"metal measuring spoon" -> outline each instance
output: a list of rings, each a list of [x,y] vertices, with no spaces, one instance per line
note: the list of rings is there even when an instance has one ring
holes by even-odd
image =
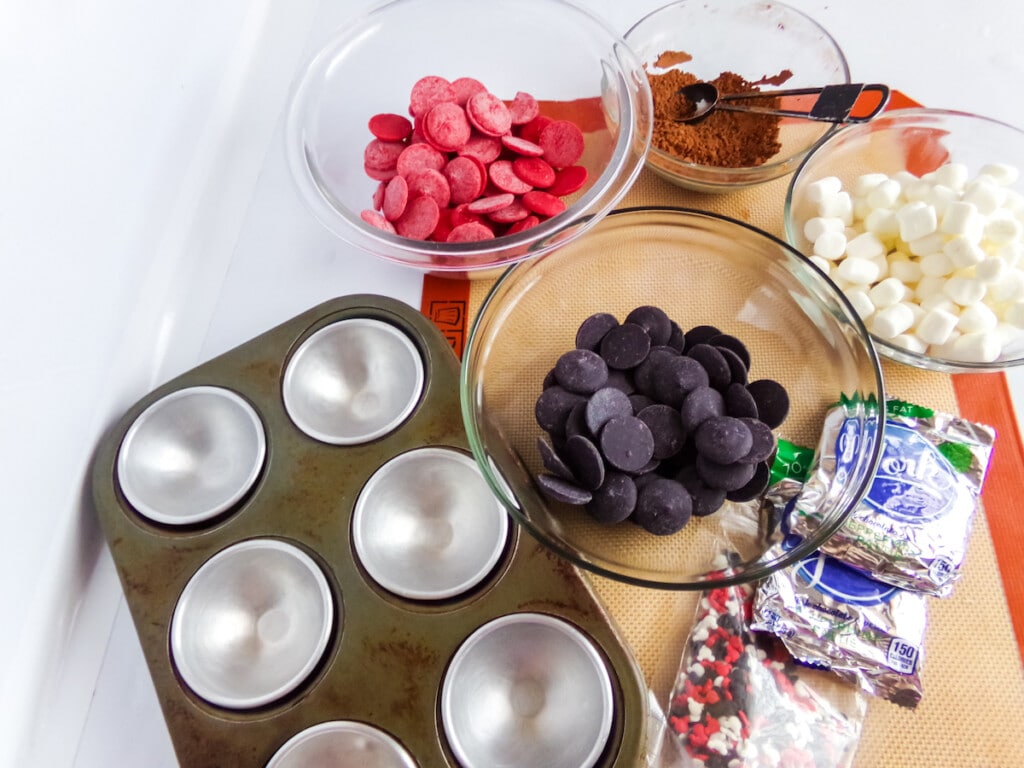
[[[693,112],[683,117],[676,118],[674,122],[691,123],[701,120],[714,110],[722,110],[793,117],[836,123],[859,123],[869,121],[884,109],[889,100],[890,88],[882,84],[837,84],[824,86],[771,91],[754,91],[721,95],[713,83],[697,82],[680,88],[677,93],[685,98],[693,107]],[[810,95],[819,94],[810,110],[802,111],[727,103],[734,100],[787,96]],[[881,95],[878,104],[866,115],[850,116],[850,112],[863,92],[876,92]]]

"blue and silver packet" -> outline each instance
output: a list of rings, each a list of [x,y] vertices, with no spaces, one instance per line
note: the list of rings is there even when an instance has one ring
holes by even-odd
[[[996,435],[992,428],[898,400],[889,399],[883,437],[883,454],[871,489],[841,529],[822,546],[821,551],[888,584],[936,596],[949,596],[960,576],[980,495]],[[815,500],[843,471],[844,456],[850,455],[851,444],[858,439],[855,421],[843,419],[841,405],[830,414],[812,472],[787,521],[791,533],[806,537],[821,524],[815,510]]]
[[[780,639],[794,658],[806,664],[828,668],[841,677],[858,685],[861,690],[912,709],[922,698],[921,671],[927,622],[927,596],[882,583],[819,552],[806,557],[790,567],[779,570],[762,581],[755,597],[752,630],[769,632]]]

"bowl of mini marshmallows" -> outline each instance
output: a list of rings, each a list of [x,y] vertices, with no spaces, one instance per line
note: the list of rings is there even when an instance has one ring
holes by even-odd
[[[493,276],[500,269],[576,238],[617,203],[642,168],[651,130],[649,86],[632,52],[603,20],[564,0],[481,3],[470,0],[392,0],[339,27],[299,73],[291,98],[285,130],[289,165],[301,199],[324,227],[344,241],[397,264],[460,277]]]
[[[936,371],[996,371],[1024,363],[1024,179],[1024,131],[982,116],[951,111],[915,108],[889,111],[867,125],[846,126],[813,150],[792,179],[785,202],[786,237],[839,287],[865,323],[880,354],[902,363]]]
[[[468,336],[462,367],[461,400],[469,445],[491,488],[513,517],[544,544],[573,563],[610,578],[644,586],[685,590],[755,580],[812,552],[841,525],[869,487],[880,454],[882,379],[879,361],[864,326],[834,284],[785,243],[738,221],[698,211],[672,208],[631,208],[614,210],[583,237],[538,258],[516,264],[499,279],[484,300]],[[795,490],[782,479],[810,468],[792,446],[814,449],[830,435],[838,402],[848,409],[842,472],[819,499],[824,525],[780,554],[771,545],[786,534],[777,489]],[[727,550],[732,558],[724,570],[719,559]]]

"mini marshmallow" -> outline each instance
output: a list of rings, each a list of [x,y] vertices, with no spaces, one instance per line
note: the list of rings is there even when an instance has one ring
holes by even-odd
[[[1007,266],[1012,267],[1016,266],[1024,255],[1024,243],[1018,242],[1014,243],[1009,243],[999,246],[993,255],[1006,263]]]
[[[943,252],[957,270],[971,267],[981,263],[986,257],[984,250],[965,236],[955,236],[947,241],[943,247]]]
[[[956,191],[962,191],[969,178],[969,170],[965,164],[952,162],[944,164],[933,171],[925,175],[925,178],[935,184],[946,186]]]
[[[1014,302],[1024,300],[1024,272],[1016,268],[1010,268],[998,282],[991,284],[988,288],[988,295],[994,302]]]
[[[807,199],[814,203],[820,203],[827,198],[838,194],[842,189],[842,182],[837,176],[828,176],[817,180],[809,184],[806,191]]]
[[[950,203],[946,209],[942,221],[940,231],[944,234],[963,237],[972,242],[977,243],[981,238],[984,230],[985,220],[973,203],[962,200]]]
[[[939,218],[941,220],[950,204],[959,200],[959,193],[951,188],[944,185],[937,184],[930,187],[929,192],[923,199],[934,207]]]
[[[895,181],[900,185],[901,189],[907,185],[915,182],[919,180],[918,176],[906,170],[900,170],[891,175],[891,179]]]
[[[875,311],[875,307],[866,291],[858,288],[844,291],[845,295],[859,317],[864,321],[871,317]]]
[[[1002,314],[1002,319],[1007,323],[1019,328],[1024,328],[1024,301],[1018,301],[1010,304],[1005,308]]]
[[[936,251],[926,255],[920,259],[919,263],[922,274],[927,276],[944,277],[952,273],[955,269],[953,262],[943,251]]]
[[[900,197],[901,191],[901,185],[895,180],[890,178],[885,181],[878,184],[868,194],[867,199],[869,204],[875,208],[883,208],[890,209],[895,206]]]
[[[1024,216],[1024,195],[1015,189],[1006,188],[1006,197],[1003,204],[1005,209],[1018,216]]]
[[[886,254],[886,247],[876,235],[870,232],[865,232],[847,241],[846,250],[847,258],[860,258],[872,260],[877,258]]]
[[[956,303],[964,307],[977,303],[983,299],[987,291],[986,285],[979,280],[961,276],[954,276],[947,279],[943,287],[943,292]]]
[[[943,291],[946,281],[945,277],[941,276],[925,275],[917,282],[914,295],[919,302],[927,301],[931,296],[941,296],[945,299],[948,300]]]
[[[872,333],[884,339],[892,339],[910,329],[914,320],[914,315],[910,307],[901,303],[879,310],[873,315],[870,322],[870,329]]]
[[[920,338],[913,334],[899,334],[888,341],[893,344],[903,349],[920,354],[924,354],[927,350],[927,344],[923,342]]]
[[[909,307],[914,316],[912,327],[916,327],[923,318],[925,314],[925,312],[917,302],[913,301],[911,294],[908,289],[907,300],[902,302],[905,306]]]
[[[919,302],[919,305],[925,313],[938,309],[942,309],[955,317],[959,314],[959,307],[942,293],[938,292],[931,295]]]
[[[848,226],[853,222],[853,204],[852,199],[849,193],[845,191],[839,191],[834,194],[823,197],[818,204],[819,213],[822,217],[835,218],[839,218]]]
[[[1024,352],[1024,334],[1022,334],[1020,327],[1004,322],[1000,322],[991,334],[996,337],[1001,346],[1001,354],[1007,356],[1020,357]]]
[[[916,180],[905,185],[902,191],[903,197],[908,201],[923,201],[927,202],[931,192],[932,186],[930,183],[920,180]]]
[[[890,276],[890,272],[889,261],[887,255],[883,253],[883,254],[871,260],[878,268],[878,275],[874,281],[877,282],[885,279]]]
[[[990,177],[996,183],[1002,186],[1009,186],[1015,183],[1019,177],[1019,169],[1011,165],[1000,163],[991,163],[981,167],[979,174]]]
[[[1005,189],[985,177],[978,177],[966,186],[963,196],[962,201],[975,205],[979,213],[986,216],[991,214],[1002,205],[1005,196]]]
[[[945,236],[938,232],[932,233],[908,242],[907,245],[911,253],[916,256],[922,257],[935,252],[941,252],[945,243]]]
[[[819,269],[827,275],[831,273],[832,263],[828,260],[815,254],[813,254],[807,259]]]
[[[868,295],[876,308],[881,309],[888,307],[900,302],[910,294],[910,291],[904,283],[893,277],[889,277],[882,280],[875,285],[868,291]]]
[[[892,239],[898,237],[899,233],[899,223],[897,218],[895,212],[887,208],[879,208],[875,207],[863,219],[864,225],[867,231],[874,233],[879,239],[886,240]]]
[[[813,243],[819,237],[827,231],[835,231],[842,232],[845,226],[842,220],[837,218],[811,217],[804,225],[803,232],[808,241]]]
[[[958,315],[941,308],[937,308],[927,312],[917,325],[916,334],[919,339],[929,345],[942,345],[948,341],[953,330],[958,325],[959,319]]]
[[[891,258],[889,261],[889,269],[891,277],[895,278],[906,284],[910,284],[917,283],[923,274],[919,263],[906,258]]]
[[[981,333],[965,334],[957,338],[947,347],[949,358],[963,362],[988,363],[996,361],[1002,350],[1002,346],[995,334]]]
[[[881,183],[889,180],[889,177],[883,173],[867,173],[859,176],[855,179],[852,188],[852,193],[857,197],[863,197],[867,195]]]
[[[835,266],[834,264],[829,276],[838,290],[844,294],[854,290],[865,290],[865,286],[852,284],[841,278],[836,272]]]
[[[1011,213],[1001,210],[992,215],[985,224],[983,232],[983,239],[988,241],[994,245],[1001,245],[1015,241],[1020,240],[1024,226]]]
[[[843,279],[850,283],[861,285],[871,284],[877,280],[880,272],[878,265],[868,259],[854,258],[846,258],[837,265],[836,273]]]
[[[896,211],[900,231],[899,235],[904,241],[909,242],[933,233],[937,228],[937,218],[934,208],[922,201],[914,201],[905,204]]]
[[[865,198],[853,196],[853,213],[854,221],[863,221],[874,209]]]
[[[974,274],[975,278],[987,284],[992,284],[1001,281],[1008,272],[1010,268],[1005,261],[997,257],[992,257],[984,260],[975,267]]]
[[[835,261],[842,257],[845,252],[847,241],[846,236],[841,232],[830,230],[822,233],[814,242],[813,247],[813,253],[823,258],[831,261]]]
[[[960,314],[957,326],[963,333],[984,333],[994,330],[999,321],[994,311],[982,302],[979,302],[963,309]]]

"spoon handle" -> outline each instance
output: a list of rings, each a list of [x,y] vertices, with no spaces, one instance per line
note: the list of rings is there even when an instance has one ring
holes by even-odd
[[[793,117],[829,122],[861,123],[869,121],[887,106],[890,95],[889,86],[882,84],[836,84],[824,86],[772,91],[756,91],[722,95],[716,109]],[[820,95],[808,111],[792,110],[724,103],[728,101],[770,97],[806,95]],[[870,112],[864,115],[850,116],[850,112],[863,92],[876,92],[880,94],[879,101]]]

